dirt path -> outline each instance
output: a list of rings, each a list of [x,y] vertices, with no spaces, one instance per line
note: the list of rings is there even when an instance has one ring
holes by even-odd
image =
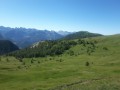
[[[106,79],[108,78],[97,78],[95,79],[87,80],[83,80],[76,82],[72,83],[59,86],[58,86],[54,88],[48,90],[62,90],[66,88],[68,88],[74,85],[81,84],[90,83],[90,82],[102,80]],[[111,77],[107,77],[109,78]]]

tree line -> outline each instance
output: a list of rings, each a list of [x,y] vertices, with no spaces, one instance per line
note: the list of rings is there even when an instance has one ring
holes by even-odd
[[[26,58],[39,57],[43,57],[50,56],[59,55],[63,54],[66,50],[68,50],[72,47],[78,44],[81,45],[83,45],[85,48],[88,43],[90,47],[89,47],[87,52],[89,53],[93,51],[94,51],[95,44],[94,43],[89,41],[89,42],[83,39],[80,39],[76,40],[54,40],[50,41],[50,40],[40,42],[38,43],[40,44],[36,45],[23,49],[7,54],[7,55],[16,57],[17,58]]]

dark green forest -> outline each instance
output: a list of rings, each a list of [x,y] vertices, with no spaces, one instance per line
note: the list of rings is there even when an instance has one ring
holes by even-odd
[[[19,48],[14,44],[10,41],[8,40],[0,40],[0,55],[3,54],[11,52],[17,50],[19,50]]]
[[[87,51],[85,51],[89,54],[94,51],[95,47],[95,42],[88,41],[80,39],[76,40],[61,40],[47,41],[39,42],[38,46],[37,44],[32,46],[28,48],[27,48],[17,51],[7,54],[7,55],[12,56],[14,56],[18,58],[26,58],[39,57],[43,57],[50,56],[59,55],[63,54],[66,50],[68,50],[72,47],[76,45],[81,45],[85,47],[87,48]],[[69,51],[69,54],[72,55],[75,53],[73,51]],[[89,47],[86,47],[87,46],[89,45]]]

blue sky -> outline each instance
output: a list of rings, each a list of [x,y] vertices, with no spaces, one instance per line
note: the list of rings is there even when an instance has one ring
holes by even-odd
[[[107,35],[113,34],[120,33],[120,0],[0,0],[0,25],[8,27],[19,27],[34,28],[42,30],[46,29],[49,30],[53,30],[57,31],[61,30],[66,31],[79,31],[83,30],[92,32],[99,33]]]

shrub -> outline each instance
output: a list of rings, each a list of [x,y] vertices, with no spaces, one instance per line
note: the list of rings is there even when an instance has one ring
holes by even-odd
[[[37,62],[40,63],[40,61]]]
[[[86,62],[85,65],[88,66],[90,65],[89,62]]]
[[[10,59],[6,58],[6,61],[9,62],[9,60]]]
[[[25,62],[23,62],[22,65],[25,65]]]
[[[34,63],[33,59],[32,61],[31,59],[31,63]]]
[[[49,58],[49,60],[52,60],[52,58]]]
[[[103,50],[108,50],[108,48],[107,47],[103,47]]]
[[[19,69],[21,69],[21,66],[16,67]]]
[[[60,59],[59,61],[62,62],[64,60]]]
[[[70,56],[73,56],[74,55],[74,51],[70,50],[69,52]]]
[[[23,62],[23,58],[15,58],[19,60],[19,62]]]

